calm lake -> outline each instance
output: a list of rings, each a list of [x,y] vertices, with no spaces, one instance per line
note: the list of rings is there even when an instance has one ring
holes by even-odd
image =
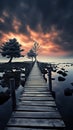
[[[68,128],[66,129],[68,130],[72,130],[73,128],[73,94],[70,96],[65,96],[64,94],[64,90],[65,88],[69,88],[73,89],[73,86],[70,84],[73,83],[73,60],[72,58],[70,59],[71,58],[67,59],[69,58],[65,59],[59,59],[55,58],[57,59],[52,58],[54,59],[48,58],[49,59],[45,58],[44,59],[42,57],[42,59],[38,61],[40,61],[44,62],[43,61],[50,63],[53,63],[57,65],[59,71],[61,68],[64,68],[67,74],[68,75],[64,78],[67,80],[63,81],[58,81],[58,76],[59,76],[61,75],[56,72],[52,72],[52,77],[56,79],[54,80],[52,80],[52,87],[54,92],[55,90],[56,96],[56,103],[61,114]],[[1,115],[0,116],[1,117],[2,115],[2,122],[4,119],[6,120],[6,116],[5,119],[4,117],[5,115],[3,115],[3,113],[5,114],[5,112],[7,117],[7,115],[10,115],[11,111],[9,111],[9,107],[11,110],[11,106],[10,108],[8,103],[8,107],[7,105],[4,106],[3,111]],[[2,106],[0,106],[0,111],[2,111]],[[5,107],[7,107],[7,113],[6,114],[6,109]],[[1,118],[0,119],[0,123],[1,122]],[[7,118],[8,120],[8,117]]]
[[[56,102],[59,109],[64,120],[65,120],[66,124],[67,125],[69,130],[72,129],[73,129],[73,94],[70,96],[65,96],[64,94],[64,90],[65,88],[69,88],[73,89],[73,86],[70,84],[73,83],[73,65],[70,63],[65,63],[67,64],[63,63],[65,64],[61,63],[63,64],[58,64],[58,68],[59,66],[58,70],[61,70],[59,69],[63,68],[67,71],[69,72],[66,72],[67,74],[66,78],[65,76],[66,80],[64,81],[58,81],[58,76],[59,76],[61,75],[55,72],[52,72],[52,77],[56,79],[52,81],[53,92],[54,90],[56,93]]]

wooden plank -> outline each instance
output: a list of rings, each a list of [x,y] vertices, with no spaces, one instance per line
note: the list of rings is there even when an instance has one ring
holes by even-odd
[[[16,127],[9,127],[4,130],[46,130],[43,128],[28,128]],[[59,129],[48,129],[50,128],[46,129],[47,130],[61,130]],[[63,128],[61,129],[63,130]]]
[[[44,83],[40,84],[42,83],[34,84],[29,83],[24,86],[26,87],[44,87],[42,88],[46,87],[44,88],[48,87],[45,83],[43,84]]]
[[[39,111],[48,112],[46,111],[53,112],[57,112],[59,110],[55,107],[51,107],[45,106],[40,107],[42,106],[24,106],[22,105],[20,106],[21,105],[17,106],[18,107],[14,110],[27,111]]]
[[[33,94],[34,95],[47,95],[47,96],[51,95],[52,97],[51,93],[45,92],[25,92],[27,93],[23,92],[22,95],[22,96],[28,94],[29,95]]]
[[[44,80],[44,79],[39,78],[39,80],[35,75],[35,79],[32,78],[30,81],[29,78],[27,83],[26,81],[26,85],[30,85],[28,84],[32,85],[33,85],[33,84],[38,86],[40,83],[40,85],[44,85],[45,87],[46,83]]]
[[[37,85],[37,87],[40,83],[40,85],[44,85],[45,86],[46,85],[45,82],[41,81],[38,81],[37,79],[34,81],[35,80],[31,81],[33,80],[29,81],[28,80],[27,86],[28,84],[33,85]]]
[[[39,89],[41,88],[31,89],[32,88],[28,89],[30,88],[25,88],[24,91],[27,92],[27,91],[31,92],[35,91],[34,92],[38,91],[36,92],[44,92],[42,91],[46,92],[48,90],[46,89]]]
[[[24,101],[22,100],[29,101],[54,101],[54,98],[52,97],[20,97],[19,100],[21,100]]]
[[[56,112],[57,111],[48,112],[46,111],[42,112],[42,110],[38,112],[36,111],[37,112],[32,111],[34,112],[26,111],[17,111],[12,114],[12,117],[25,118],[29,118],[27,119],[31,118],[29,119],[36,119],[34,118],[39,119],[61,119],[61,116],[58,111]]]
[[[30,87],[31,88],[32,87],[37,88],[35,87],[40,87],[45,88],[43,87],[47,88],[45,87],[49,88],[48,87],[45,83],[45,86],[43,83],[41,87],[41,85],[34,85],[34,86],[30,84],[29,85],[25,84],[25,88]]]
[[[23,94],[19,97],[48,97],[48,98],[53,96],[50,94],[49,95],[45,94],[25,94],[27,93]]]
[[[23,101],[20,102],[23,103],[30,103],[37,104],[41,104],[46,105],[44,104],[50,105],[48,104],[52,105],[56,105],[57,104],[53,101],[43,101],[37,100],[39,101],[35,100],[37,101],[26,100],[28,101],[23,100]]]
[[[52,93],[48,91],[40,92],[42,93],[35,91],[37,92],[34,92],[32,90],[32,92],[29,91],[25,93],[27,93],[35,93],[42,94],[40,93],[46,94],[50,94]],[[23,92],[24,94],[25,92],[25,89]]]
[[[30,91],[24,91],[24,93],[26,93],[27,95],[27,93],[31,94],[35,93],[33,94],[49,94],[49,92],[47,91],[42,91],[44,92],[38,91],[39,92],[34,91],[28,92]]]
[[[22,101],[18,104],[22,105],[20,104],[25,105],[35,105],[44,106],[42,105],[49,106],[56,106],[55,102],[53,101]]]
[[[45,82],[41,79],[39,78],[40,79],[35,78],[37,79],[34,79],[28,80],[27,84],[35,84],[39,83],[45,85],[47,85],[45,83],[47,82]],[[33,82],[31,81],[33,80]]]
[[[44,87],[39,87],[41,86],[37,87],[31,87],[27,86],[27,88],[26,86],[24,90],[27,89],[28,91],[31,90],[46,90],[47,92],[48,88]]]
[[[32,86],[28,85],[30,86],[25,86],[26,89],[46,89],[46,91],[48,87],[44,86]]]
[[[40,82],[44,82],[44,81],[40,75],[38,78],[38,74],[36,77],[36,74],[34,78],[32,75],[30,75],[32,76],[28,78],[28,81],[32,81],[34,79],[34,81],[38,80]]]
[[[64,122],[60,119],[47,119],[49,120],[45,119],[33,119],[27,118],[29,119],[25,118],[27,119],[21,118],[11,118],[9,122],[8,121],[8,126],[17,126],[21,127],[19,126],[24,127],[28,127],[28,126],[30,127],[41,128],[39,127],[44,128],[46,127],[47,128],[51,128],[55,127],[53,128],[65,127]]]

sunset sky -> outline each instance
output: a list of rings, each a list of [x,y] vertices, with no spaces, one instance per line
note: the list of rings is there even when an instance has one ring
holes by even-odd
[[[72,57],[73,55],[73,0],[0,0],[0,45],[5,42],[12,38],[16,38],[21,45],[24,50],[24,54],[26,54],[32,47],[34,43],[34,41],[36,41],[38,42],[40,46],[39,51],[39,55],[52,56],[68,56]]]

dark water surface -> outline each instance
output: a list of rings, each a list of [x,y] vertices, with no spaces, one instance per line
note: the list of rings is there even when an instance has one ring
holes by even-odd
[[[54,92],[55,90],[56,94],[56,103],[63,118],[67,127],[67,130],[73,130],[73,94],[70,96],[65,96],[64,94],[64,90],[65,88],[69,88],[73,89],[73,86],[71,84],[73,81],[73,65],[70,63],[71,64],[67,63],[65,64],[64,63],[58,64],[57,63],[58,69],[59,71],[62,67],[63,68],[67,71],[69,72],[66,72],[67,74],[66,78],[65,76],[66,80],[64,81],[58,81],[58,76],[59,76],[61,75],[56,72],[52,72],[52,77],[56,79],[54,80],[52,80],[52,87]],[[4,127],[11,115],[12,110],[11,99],[10,100],[2,105],[0,105],[0,130],[3,130]],[[21,86],[17,93],[17,98],[18,98],[20,94],[23,90]]]
[[[64,120],[66,125],[67,125],[67,130],[73,130],[73,94],[70,96],[65,96],[64,94],[64,90],[65,88],[69,88],[73,89],[73,86],[71,84],[73,81],[73,64],[65,63],[67,64],[58,64],[58,70],[62,70],[60,69],[63,68],[67,71],[69,72],[66,72],[67,74],[66,78],[65,76],[66,80],[64,81],[58,81],[58,76],[59,76],[61,75],[56,72],[52,72],[52,77],[56,79],[52,81],[53,92],[54,90],[56,93],[56,102],[60,112]]]
[[[12,111],[12,102],[11,97],[9,100],[2,105],[0,105],[0,130],[4,130],[5,127],[11,115]],[[20,86],[16,91],[16,98],[18,104],[18,98],[21,94],[23,92],[23,88],[20,84]]]

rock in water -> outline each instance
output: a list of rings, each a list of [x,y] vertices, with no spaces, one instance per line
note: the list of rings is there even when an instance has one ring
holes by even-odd
[[[65,77],[66,75],[67,77],[67,73],[60,70],[56,73],[60,74]]]
[[[58,81],[64,81],[67,80],[63,77],[59,76],[58,79]]]
[[[71,84],[73,87],[73,82]]]
[[[64,95],[67,96],[71,96],[73,92],[72,93],[73,90],[69,89],[71,88],[66,88],[64,91]]]

